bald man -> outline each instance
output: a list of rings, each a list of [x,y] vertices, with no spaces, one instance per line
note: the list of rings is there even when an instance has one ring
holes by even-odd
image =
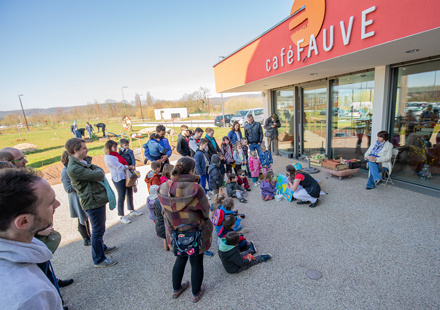
[[[25,168],[28,162],[25,155],[19,149],[11,147],[6,147],[2,149],[1,148],[0,152],[6,152],[10,153],[13,157],[13,159],[11,161],[12,164],[18,168]]]

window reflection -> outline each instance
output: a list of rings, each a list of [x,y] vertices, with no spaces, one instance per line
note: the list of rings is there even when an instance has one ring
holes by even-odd
[[[303,154],[305,155],[326,154],[326,128],[327,100],[327,87],[318,86],[320,87],[304,88],[303,94],[303,124],[299,127],[303,129],[303,143],[304,149]]]
[[[285,150],[283,151],[293,152],[294,130],[294,114],[295,98],[294,87],[282,90],[278,90],[274,92],[276,105],[275,109],[275,113],[277,113],[282,127],[278,129],[279,135],[279,150]]]

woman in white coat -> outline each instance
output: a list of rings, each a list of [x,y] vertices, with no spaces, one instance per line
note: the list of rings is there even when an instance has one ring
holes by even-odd
[[[393,145],[389,141],[389,135],[387,131],[380,131],[377,135],[377,140],[375,144],[371,144],[364,157],[367,162],[369,173],[366,189],[369,190],[373,189],[378,184],[382,182],[382,178],[381,173],[384,169],[389,171],[391,168],[391,161]]]

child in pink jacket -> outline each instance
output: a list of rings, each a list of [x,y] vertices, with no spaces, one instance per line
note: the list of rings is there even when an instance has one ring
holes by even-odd
[[[250,152],[251,156],[249,160],[249,165],[253,182],[254,182],[254,186],[258,186],[260,183],[258,182],[261,168],[261,164],[256,151],[252,151]]]

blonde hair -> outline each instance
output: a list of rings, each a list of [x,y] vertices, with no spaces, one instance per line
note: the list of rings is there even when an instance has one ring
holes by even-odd
[[[234,146],[234,150],[237,150],[238,153],[238,149],[239,145],[242,149],[242,147],[241,143],[236,143]]]
[[[205,129],[205,132],[208,134],[215,131],[213,130],[215,129],[213,129],[209,127]]]
[[[227,199],[227,195],[223,193],[219,193],[214,196],[214,203],[213,201],[214,210],[212,211],[215,211],[219,206],[220,205],[222,204],[225,199],[226,197]]]
[[[257,155],[257,151],[253,150],[255,151],[251,151],[250,153],[252,157],[256,158],[258,154]]]
[[[106,155],[110,154],[111,150],[111,149],[115,144],[117,147],[118,143],[112,140],[110,140],[106,142],[104,146],[104,154]]]
[[[170,179],[171,175],[171,171],[173,170],[174,166],[175,165],[169,164],[165,164],[163,168],[162,175],[164,176],[168,179]]]
[[[262,149],[267,150],[266,146],[262,143],[260,146],[260,149],[262,150],[264,150]]]
[[[270,183],[272,181],[274,174],[271,170],[269,170],[264,177],[264,181],[265,180]]]

